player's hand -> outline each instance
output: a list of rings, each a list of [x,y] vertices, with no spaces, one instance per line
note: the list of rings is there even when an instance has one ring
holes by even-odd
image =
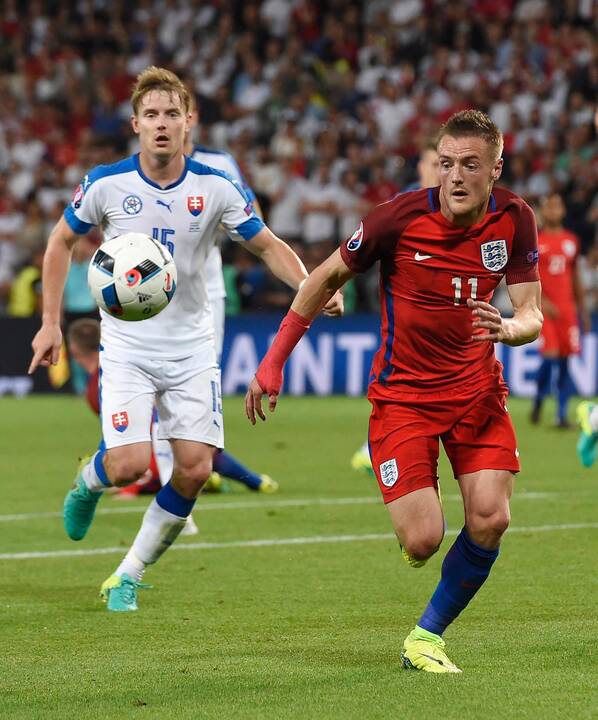
[[[472,310],[473,320],[472,325],[474,329],[471,340],[477,342],[481,341],[490,342],[500,342],[505,336],[503,322],[501,315],[498,309],[488,303],[481,301],[468,298],[467,303],[468,307]]]
[[[269,411],[273,413],[276,407],[283,380],[282,368],[272,365],[265,364],[263,360],[249,386],[246,394],[245,403],[246,415],[253,426],[256,422],[256,414],[263,421],[267,420],[262,407],[262,396],[267,393],[269,404]]]
[[[344,298],[341,290],[337,290],[332,297],[324,307],[322,311],[324,315],[334,317],[342,316],[344,312]]]
[[[32,340],[33,357],[27,373],[32,374],[40,365],[46,367],[51,364],[55,365],[58,363],[60,351],[62,344],[62,333],[59,325],[43,325]]]

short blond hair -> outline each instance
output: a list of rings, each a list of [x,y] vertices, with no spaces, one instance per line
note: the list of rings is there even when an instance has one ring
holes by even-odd
[[[132,91],[131,100],[131,104],[135,115],[137,114],[141,100],[147,93],[153,90],[165,91],[171,95],[174,94],[178,95],[186,115],[191,111],[191,98],[188,89],[176,74],[166,69],[155,66],[150,66],[138,75]]]
[[[453,114],[441,127],[438,136],[438,146],[443,137],[448,135],[455,138],[471,136],[479,137],[486,141],[491,148],[497,161],[501,156],[503,151],[504,142],[502,133],[488,115],[480,110],[468,109]]]

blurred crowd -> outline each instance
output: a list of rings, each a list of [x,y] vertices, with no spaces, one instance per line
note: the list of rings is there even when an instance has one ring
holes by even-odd
[[[196,143],[232,152],[257,196],[271,230],[292,243],[310,268],[352,232],[370,207],[424,181],[417,162],[433,140],[440,124],[456,111],[473,106],[487,111],[505,135],[505,170],[501,181],[533,205],[550,192],[560,192],[567,205],[565,225],[579,236],[586,259],[584,269],[589,287],[597,288],[595,243],[598,218],[598,151],[593,120],[598,87],[598,57],[595,35],[598,23],[598,4],[592,0],[327,0],[131,0],[126,4],[101,0],[64,0],[55,2],[5,0],[0,6],[0,313],[15,315],[35,314],[39,306],[39,270],[46,237],[82,177],[95,164],[108,163],[137,150],[129,124],[129,94],[136,75],[151,63],[177,71],[194,91],[201,114]],[[290,293],[264,274],[247,253],[223,242],[229,313],[287,306]],[[93,307],[85,285],[85,266],[99,238],[92,236],[77,247],[65,300],[65,312],[84,313]],[[347,294],[348,309],[373,310],[378,300],[374,274],[360,278]]]

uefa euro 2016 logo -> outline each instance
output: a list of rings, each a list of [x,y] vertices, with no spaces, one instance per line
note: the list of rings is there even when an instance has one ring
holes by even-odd
[[[130,215],[134,215],[138,214],[141,210],[143,205],[142,200],[136,195],[128,195],[123,201],[122,207],[126,214]]]

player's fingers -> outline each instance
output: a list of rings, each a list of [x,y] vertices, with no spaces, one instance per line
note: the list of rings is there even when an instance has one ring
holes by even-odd
[[[54,366],[58,363],[60,355],[61,346],[59,345],[55,345],[52,347],[51,354],[51,362]]]
[[[261,389],[256,393],[255,391],[253,394],[253,402],[255,411],[261,420],[264,421],[266,420],[266,417],[262,407],[262,394]]]
[[[42,349],[37,349],[34,353],[32,360],[28,369],[28,374],[32,374],[36,370],[42,359],[43,353]]]
[[[253,405],[253,398],[251,393],[252,392],[248,390],[245,397],[245,405],[246,415],[251,424],[255,426],[255,415]]]
[[[278,396],[274,393],[269,394],[269,410],[270,412],[274,412],[275,408],[276,408]]]
[[[481,333],[476,335],[472,335],[470,339],[474,342],[498,342],[499,338],[498,333]]]

